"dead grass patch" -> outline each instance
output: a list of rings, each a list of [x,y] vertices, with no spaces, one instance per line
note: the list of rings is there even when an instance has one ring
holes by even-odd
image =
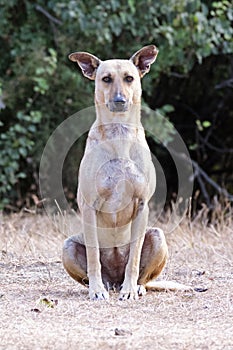
[[[232,258],[233,248],[233,228],[231,222],[217,226],[202,225],[200,220],[191,224],[187,219],[173,232],[166,235],[170,253],[169,262],[161,278],[181,282],[202,289],[208,288],[206,292],[183,293],[165,292],[149,292],[137,302],[118,302],[116,293],[111,293],[110,302],[91,302],[88,298],[88,290],[78,284],[67,275],[61,264],[61,250],[63,241],[74,229],[72,225],[73,217],[62,217],[58,228],[52,224],[48,217],[25,214],[1,217],[0,232],[0,271],[0,305],[1,310],[0,329],[1,349],[104,349],[166,349],[233,349],[232,335],[233,331],[233,263]],[[42,297],[58,302],[51,308],[37,301]],[[167,225],[162,225],[165,231]],[[79,225],[75,223],[77,231]]]

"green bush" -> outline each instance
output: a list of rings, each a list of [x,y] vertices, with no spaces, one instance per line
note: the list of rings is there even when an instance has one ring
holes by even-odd
[[[32,173],[37,170],[44,145],[54,128],[70,115],[83,108],[93,105],[93,84],[87,82],[66,57],[72,51],[89,51],[103,59],[114,57],[126,58],[145,44],[155,43],[159,49],[159,56],[149,75],[143,80],[144,102],[151,108],[164,108],[165,115],[178,127],[184,119],[191,131],[179,130],[192,151],[192,156],[203,165],[207,155],[212,152],[207,148],[197,151],[200,144],[196,131],[204,138],[207,128],[202,121],[209,121],[212,134],[216,132],[218,141],[212,138],[211,142],[219,146],[219,139],[224,138],[224,148],[229,148],[229,121],[232,116],[231,101],[228,97],[229,87],[216,89],[216,85],[229,78],[232,47],[232,7],[230,1],[172,0],[159,1],[145,0],[78,1],[68,0],[59,1],[53,0],[48,1],[12,0],[6,1],[0,0],[0,61],[1,82],[0,104],[1,109],[0,138],[0,204],[2,208],[9,203],[16,205],[18,196],[23,199],[17,204],[21,207],[30,190],[32,183],[38,192],[38,181]],[[221,113],[226,114],[225,136],[216,131]],[[211,88],[208,92],[208,106],[202,106],[203,92],[203,78]],[[215,156],[208,170],[221,166],[221,160]],[[218,178],[212,171],[216,181],[229,180],[229,174],[224,173]],[[171,136],[165,125],[158,123],[166,135]],[[153,120],[147,120],[151,127],[155,127]],[[204,130],[199,130],[202,123]],[[182,110],[181,105],[188,107]],[[224,108],[220,107],[224,100]],[[167,105],[172,107],[166,111]],[[199,126],[196,120],[200,120]]]

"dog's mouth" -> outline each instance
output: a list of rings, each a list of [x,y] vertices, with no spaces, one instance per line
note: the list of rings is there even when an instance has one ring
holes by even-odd
[[[128,109],[128,103],[114,102],[112,101],[107,104],[108,109],[112,112],[126,112]]]

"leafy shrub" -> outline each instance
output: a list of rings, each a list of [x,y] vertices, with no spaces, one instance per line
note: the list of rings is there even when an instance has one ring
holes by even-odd
[[[229,94],[230,85],[221,87],[221,83],[229,79],[232,48],[232,7],[230,1],[172,0],[159,1],[143,0],[114,1],[93,0],[78,2],[73,0],[49,1],[38,0],[36,4],[31,0],[20,1],[14,0],[5,1],[0,0],[0,71],[2,91],[0,95],[1,120],[0,129],[1,168],[0,183],[1,208],[8,203],[16,203],[17,195],[26,198],[33,180],[38,191],[38,181],[31,178],[32,164],[37,169],[43,148],[51,132],[65,118],[77,111],[93,104],[93,83],[86,84],[85,80],[66,57],[70,52],[79,50],[92,52],[103,59],[111,57],[128,57],[142,46],[153,42],[159,47],[159,54],[156,64],[152,66],[151,73],[143,79],[144,102],[151,108],[163,108],[164,113],[174,122],[192,151],[192,155],[201,165],[205,166],[205,158],[210,155],[211,161],[207,166],[210,171],[222,166],[222,160],[216,156],[212,158],[213,152],[201,140],[211,130],[208,140],[219,146],[220,142],[215,139],[224,139],[224,149],[228,149],[230,134],[229,121],[232,116],[231,100]],[[224,136],[219,129],[221,114],[225,114]],[[224,172],[214,180],[221,181],[229,179],[229,173]],[[171,138],[171,135],[163,124],[155,126]],[[148,120],[150,128],[154,128],[154,120]],[[203,125],[204,121],[209,122],[209,128]],[[208,88],[203,95],[203,90],[206,83]],[[205,99],[205,107],[201,104]],[[214,88],[220,84],[220,89]],[[204,126],[200,131],[200,124]],[[172,107],[166,110],[167,105]]]

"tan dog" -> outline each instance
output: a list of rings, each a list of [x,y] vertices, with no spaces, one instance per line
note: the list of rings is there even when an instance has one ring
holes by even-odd
[[[108,299],[109,295],[108,290],[112,288],[120,290],[119,300],[130,299],[136,299],[145,292],[145,287],[149,286],[149,282],[159,275],[166,263],[168,252],[164,235],[161,229],[155,228],[147,229],[148,215],[148,203],[155,190],[156,179],[150,153],[140,120],[141,98],[141,84],[140,80],[149,70],[151,64],[155,61],[158,51],[154,45],[144,47],[127,60],[121,60],[117,59],[102,61],[89,53],[81,52],[72,53],[69,58],[80,66],[84,75],[95,82],[95,96],[96,120],[89,132],[84,156],[81,163],[79,174],[78,203],[82,218],[84,232],[66,239],[63,250],[63,265],[72,278],[84,285],[89,285],[89,295],[92,300]]]

